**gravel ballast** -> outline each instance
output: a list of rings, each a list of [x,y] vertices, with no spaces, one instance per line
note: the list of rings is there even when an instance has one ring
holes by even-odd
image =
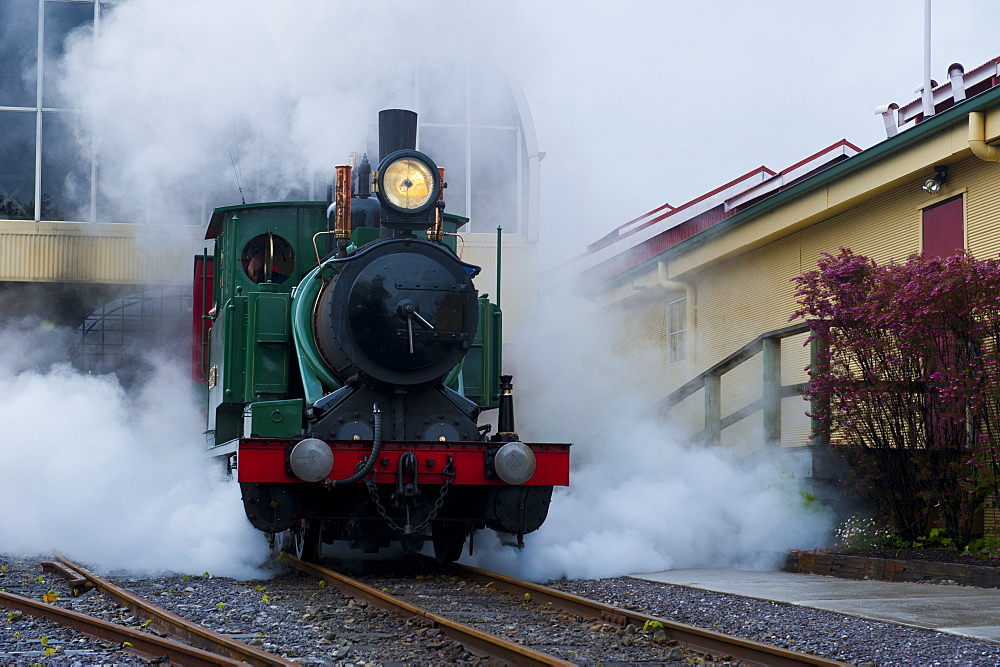
[[[305,664],[372,665],[389,664],[489,664],[427,626],[425,621],[405,619],[344,596],[313,578],[275,564],[276,575],[269,580],[241,581],[208,575],[143,575],[110,573],[109,578],[162,607],[245,642]],[[622,577],[610,579],[551,582],[552,587],[617,606],[729,634],[860,665],[1000,665],[1000,644],[772,602]],[[5,608],[0,619],[0,665],[57,664],[143,664],[141,660],[104,641],[93,640],[49,622],[10,614]],[[93,591],[73,599],[64,580],[42,572],[40,562],[48,558],[0,556],[0,589],[35,599],[52,590],[60,595],[56,603],[118,623],[140,627],[143,621]],[[628,660],[668,665],[681,660],[640,632],[628,633],[586,621],[563,632],[558,644],[572,645],[572,632],[606,634],[609,655],[581,657],[580,662],[615,660],[614,645],[628,645]],[[537,641],[537,630],[511,623],[504,627],[509,639],[529,645]],[[417,583],[411,570],[403,568],[408,585]],[[644,642],[649,644],[649,654],[642,653]]]

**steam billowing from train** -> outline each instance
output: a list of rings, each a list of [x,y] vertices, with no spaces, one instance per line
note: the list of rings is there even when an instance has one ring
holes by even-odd
[[[418,26],[430,43],[472,35],[463,12],[439,12],[425,20],[409,9],[315,3],[306,6],[316,20],[260,2],[243,3],[238,13],[222,3],[129,1],[104,22],[96,56],[86,35],[71,43],[65,63],[64,93],[96,122],[89,137],[99,140],[105,192],[123,212],[156,222],[175,222],[182,211],[190,221],[204,221],[203,211],[191,210],[191,192],[222,194],[221,204],[238,202],[232,159],[261,199],[284,195],[303,175],[302,170],[323,167],[355,147],[373,108],[411,105],[392,96],[394,49],[371,49],[368,34],[394,35],[402,25]],[[536,424],[532,438],[567,438],[576,441],[575,490],[556,500],[546,528],[531,540],[535,572],[544,574],[621,573],[631,569],[698,564],[709,554],[726,555],[735,564],[741,552],[772,551],[786,545],[807,546],[793,536],[778,541],[747,508],[764,507],[775,494],[794,507],[797,495],[773,488],[783,477],[757,478],[743,472],[727,455],[685,450],[672,444],[667,430],[628,412],[628,403],[643,404],[630,380],[616,377],[606,354],[599,320],[577,325],[584,309],[569,301],[545,309],[545,318],[573,324],[569,331],[542,320],[530,346],[535,361],[517,369],[520,390],[534,399],[519,404],[522,425]],[[54,371],[46,366],[30,371],[8,369],[4,377],[27,397],[22,412],[8,414],[4,443],[38,443],[37,424],[51,423],[50,396],[60,396],[70,426],[87,425],[95,440],[57,438],[49,452],[63,460],[119,460],[91,453],[112,442],[114,452],[160,454],[161,439],[134,428],[138,397],[124,397],[114,382],[104,378],[78,378],[64,367]],[[51,454],[40,455],[35,451],[15,456],[17,485],[6,485],[4,507],[34,507],[0,541],[31,549],[49,542],[62,491],[79,504],[87,496],[64,471],[43,464]],[[201,520],[195,505],[103,497],[86,516],[70,514],[75,526],[91,521],[103,537],[175,529],[172,508]],[[171,551],[178,569],[194,567],[185,554],[206,554],[227,562],[246,561],[247,554],[231,555],[223,546],[243,540],[242,527],[218,543],[177,540]],[[587,163],[576,128],[565,120],[556,132],[569,151],[551,152],[546,166]],[[581,192],[578,168],[572,182],[557,182],[551,168],[543,185],[551,193]],[[594,237],[622,212],[603,206],[587,206],[601,213],[589,222]],[[160,398],[183,394],[184,380],[169,373],[161,375]],[[144,479],[144,485],[176,498],[185,494],[166,479]],[[564,51],[584,57],[586,71],[607,51],[575,46]],[[203,442],[199,427],[185,435],[159,429],[196,448]],[[549,238],[555,235],[558,209],[549,206],[545,222]],[[101,508],[122,508],[114,525],[103,522]],[[586,86],[573,87],[570,99],[593,99]],[[129,549],[124,541],[112,550],[120,565]],[[603,138],[603,157],[623,142]],[[581,235],[578,215],[564,234]],[[88,467],[95,492],[103,478]],[[621,550],[594,549],[598,539]],[[171,430],[185,420],[172,412]],[[322,89],[316,82],[334,80],[337,86]],[[581,515],[596,517],[579,530]],[[246,34],[254,36],[253,48],[244,48]],[[607,120],[593,108],[590,120]],[[358,72],[375,72],[372,78],[351,75]],[[676,153],[693,156],[695,152],[678,147]],[[40,541],[14,539],[18,536],[38,536]],[[342,112],[330,123],[330,108]],[[630,116],[629,126],[647,126]],[[403,14],[398,24],[388,14]],[[337,67],[329,66],[335,48]]]

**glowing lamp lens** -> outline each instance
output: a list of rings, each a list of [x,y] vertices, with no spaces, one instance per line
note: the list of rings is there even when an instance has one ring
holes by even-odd
[[[416,210],[426,205],[430,199],[434,190],[434,177],[431,168],[422,161],[412,158],[404,158],[393,162],[385,169],[383,179],[383,195],[396,207],[406,210]]]

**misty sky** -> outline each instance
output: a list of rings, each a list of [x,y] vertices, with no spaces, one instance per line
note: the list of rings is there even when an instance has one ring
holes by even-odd
[[[679,205],[764,164],[778,171],[844,138],[865,149],[884,139],[883,120],[874,111],[880,104],[909,102],[923,76],[924,0],[814,2],[805,0],[710,1],[628,0],[618,3],[520,0],[490,3],[437,0],[426,9],[397,2],[362,5],[346,2],[275,3],[246,0],[239,5],[201,0],[133,0],[122,4],[102,26],[103,38],[96,51],[85,33],[68,47],[61,94],[92,123],[91,132],[103,157],[101,190],[119,198],[126,213],[137,199],[148,212],[185,210],[196,191],[234,192],[232,154],[242,157],[241,174],[271,188],[259,196],[281,198],[311,170],[327,169],[360,144],[373,109],[413,104],[403,91],[408,71],[439,67],[436,76],[446,97],[451,67],[433,64],[449,58],[468,64],[480,81],[497,74],[477,64],[488,59],[500,62],[524,90],[541,150],[541,269],[569,258],[618,225],[665,202]],[[949,64],[959,61],[969,70],[1000,53],[984,29],[1000,20],[1000,4],[990,0],[937,0],[933,13],[932,77],[944,82]],[[233,203],[210,195],[211,206]]]
[[[534,118],[540,151],[548,153],[542,163],[542,258],[549,261],[567,258],[623,222],[665,202],[679,205],[763,164],[778,171],[844,137],[864,149],[886,138],[882,120],[874,111],[880,104],[910,102],[923,76],[924,8],[923,0],[843,0],[839,2],[780,0],[689,2],[646,0],[611,3],[533,2],[518,0],[508,43],[519,47],[505,52],[524,89]],[[1000,43],[985,32],[1000,21],[1000,4],[991,0],[936,0],[932,20],[932,76],[941,84],[951,63],[960,62],[968,70],[1000,54]]]

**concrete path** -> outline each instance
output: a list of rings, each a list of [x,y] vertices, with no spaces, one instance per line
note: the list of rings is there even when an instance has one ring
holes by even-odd
[[[682,569],[630,575],[638,579],[686,586],[712,591],[770,600],[922,628],[993,641],[1000,642],[1000,590],[959,586],[843,579],[825,576],[771,571],[750,571],[728,568]]]

